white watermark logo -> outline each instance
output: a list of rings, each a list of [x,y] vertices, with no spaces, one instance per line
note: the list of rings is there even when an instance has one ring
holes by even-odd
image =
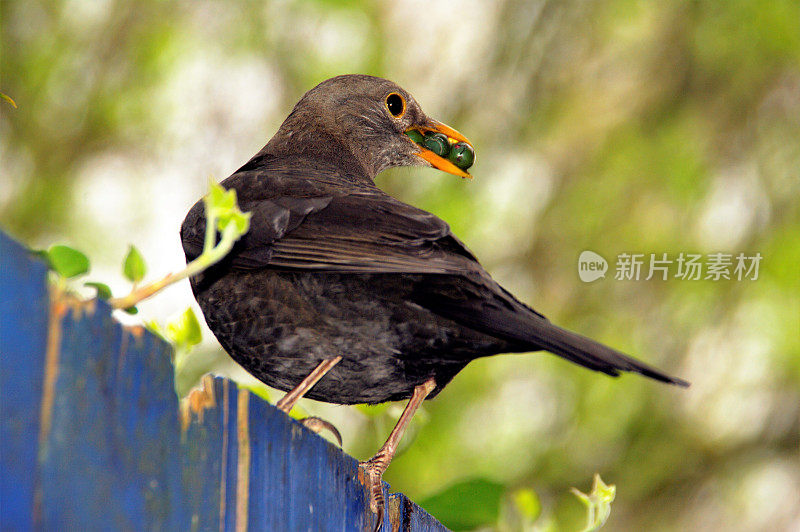
[[[584,282],[592,282],[600,278],[604,278],[608,268],[608,263],[602,256],[592,251],[586,250],[580,254],[578,262],[578,272],[580,279]]]
[[[694,254],[682,252],[676,255],[665,253],[656,254],[632,253],[620,253],[616,259],[614,280],[634,280],[635,281],[656,279],[665,281],[671,278],[690,281],[707,280],[717,281],[722,280],[758,280],[759,268],[762,258],[760,253],[749,255],[742,253],[735,254],[727,253]],[[589,250],[581,252],[578,263],[579,278],[584,282],[591,282],[604,277],[608,267],[606,260],[598,254]]]

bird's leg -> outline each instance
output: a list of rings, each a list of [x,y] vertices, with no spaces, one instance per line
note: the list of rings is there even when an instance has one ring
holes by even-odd
[[[300,399],[329,371],[342,359],[341,355],[337,357],[323,360],[316,368],[293,389],[285,394],[286,395],[275,404],[277,408],[288,414],[299,399]]]
[[[370,495],[370,510],[377,515],[375,530],[380,530],[383,521],[384,505],[382,478],[397,449],[400,440],[408,424],[420,405],[436,386],[434,379],[430,378],[422,384],[415,387],[413,394],[395,426],[384,444],[374,456],[365,462],[361,462],[360,466],[364,468],[366,475],[367,485]]]
[[[296,403],[300,399],[328,372],[342,359],[341,355],[337,357],[323,360],[312,372],[275,404],[276,407],[288,415]],[[341,434],[334,425],[327,421],[317,417],[309,417],[298,421],[318,435],[323,429],[327,429],[335,436],[341,448],[342,442]]]

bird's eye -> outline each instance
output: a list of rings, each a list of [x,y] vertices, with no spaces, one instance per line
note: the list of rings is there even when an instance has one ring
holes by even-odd
[[[398,118],[402,116],[405,110],[406,105],[403,97],[397,93],[392,93],[387,96],[386,101],[386,106],[389,111],[394,117]]]

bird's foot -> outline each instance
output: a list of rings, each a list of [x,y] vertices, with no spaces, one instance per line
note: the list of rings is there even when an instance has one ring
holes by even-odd
[[[365,475],[364,481],[369,491],[371,511],[376,514],[375,532],[381,529],[383,522],[385,503],[383,493],[383,486],[382,477],[394,455],[401,437],[413,415],[423,401],[436,386],[435,380],[431,378],[415,387],[413,394],[387,440],[377,453],[370,459],[359,464],[364,471]]]
[[[340,433],[336,427],[331,423],[325,420],[315,416],[311,416],[299,420],[300,423],[310,430],[319,435],[324,430],[328,430],[335,438],[339,446],[342,447],[342,438]]]
[[[383,485],[382,476],[388,467],[391,457],[381,449],[378,453],[369,460],[359,463],[359,466],[364,470],[365,483],[369,493],[369,501],[370,509],[376,516],[374,531],[377,532],[381,529],[383,523],[385,502],[383,492]]]

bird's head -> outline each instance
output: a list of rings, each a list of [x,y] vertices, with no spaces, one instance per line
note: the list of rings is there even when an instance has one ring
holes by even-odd
[[[413,96],[393,82],[377,77],[362,75],[342,75],[324,81],[306,93],[297,104],[270,144],[285,151],[300,147],[307,153],[335,152],[328,143],[351,154],[372,178],[384,169],[400,166],[430,166],[461,177],[472,177],[464,168],[470,166],[454,154],[449,159],[447,153],[454,145],[467,153],[466,157],[473,157],[472,145],[462,134],[446,125],[426,116]],[[434,144],[423,145],[433,133],[440,142],[447,142],[443,152]]]

